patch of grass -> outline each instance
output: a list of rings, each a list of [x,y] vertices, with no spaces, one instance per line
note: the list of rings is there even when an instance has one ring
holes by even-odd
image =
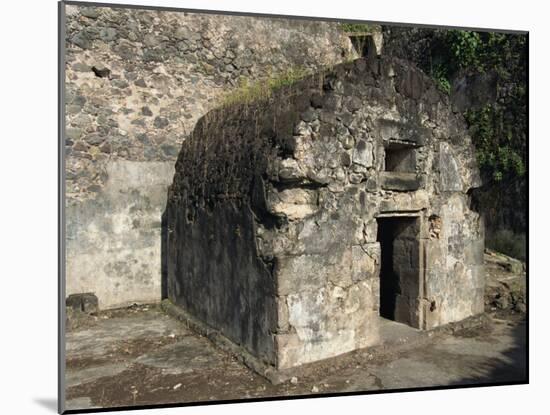
[[[305,68],[299,67],[295,67],[297,68],[292,68],[274,77],[268,79],[269,88],[273,91],[284,86],[288,86],[291,85],[299,80],[304,78],[312,73]]]
[[[265,78],[252,82],[245,78],[241,78],[239,86],[223,97],[222,102],[222,106],[230,106],[236,104],[245,104],[260,100],[265,100],[271,97],[273,92],[285,86],[289,86],[311,74],[310,70],[300,67],[294,67],[275,75],[270,75]]]
[[[343,23],[341,23],[341,28],[344,32],[349,33],[370,33],[373,29],[374,28],[370,26],[372,25],[365,24]]]

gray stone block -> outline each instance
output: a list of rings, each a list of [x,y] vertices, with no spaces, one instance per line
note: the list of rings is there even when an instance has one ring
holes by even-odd
[[[406,192],[407,191],[414,191],[420,189],[420,181],[415,173],[382,172],[379,177],[380,185],[382,189]]]
[[[93,293],[83,293],[79,294],[73,294],[69,295],[66,299],[66,306],[71,309],[75,312],[82,312],[88,314],[93,314],[99,312],[98,300],[97,296]]]

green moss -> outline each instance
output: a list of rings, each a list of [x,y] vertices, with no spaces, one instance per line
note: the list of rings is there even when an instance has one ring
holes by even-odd
[[[295,67],[281,73],[269,76],[251,83],[247,78],[241,78],[239,86],[224,96],[222,100],[222,106],[229,106],[237,104],[245,104],[260,100],[265,100],[270,98],[273,92],[283,87],[289,86],[311,74],[307,69],[300,67]]]

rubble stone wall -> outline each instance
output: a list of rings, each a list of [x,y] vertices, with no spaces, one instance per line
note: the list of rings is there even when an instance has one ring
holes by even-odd
[[[239,86],[241,79],[253,80],[266,77],[294,68],[313,70],[339,62],[352,51],[350,41],[335,23],[148,10],[66,5],[65,155],[66,160],[67,294],[95,291],[102,309],[136,302],[159,301],[161,294],[161,215],[166,203],[166,190],[174,175],[174,164],[182,143],[189,135],[199,118],[220,103],[224,94]]]
[[[415,297],[407,298],[410,317],[416,327],[429,328],[482,312],[484,283],[482,270],[483,234],[479,216],[469,209],[469,190],[480,185],[473,147],[460,114],[454,114],[447,97],[439,93],[433,81],[412,65],[399,59],[371,57],[340,65],[275,92],[271,98],[217,109],[203,117],[179,154],[166,212],[166,285],[169,298],[276,368],[284,369],[378,343],[379,299],[381,245],[377,238],[379,217],[417,217],[418,248],[413,267],[418,271]],[[230,246],[230,255],[219,247]],[[404,159],[394,152],[404,152]]]

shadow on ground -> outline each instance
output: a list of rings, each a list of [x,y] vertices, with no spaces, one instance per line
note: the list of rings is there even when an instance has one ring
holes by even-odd
[[[512,339],[509,344],[509,348],[501,353],[498,358],[490,358],[479,363],[477,370],[481,374],[466,377],[455,382],[449,384],[453,386],[459,385],[480,384],[507,383],[528,383],[527,367],[526,328],[526,321],[523,319],[511,326],[509,335]],[[511,324],[509,322],[501,324]]]
[[[526,380],[525,324],[520,314],[508,315],[504,318],[486,318],[487,322],[484,326],[432,333],[392,330],[394,346],[379,350],[365,349],[322,362],[299,374],[292,381],[274,385],[241,364],[238,360],[214,347],[209,340],[194,333],[179,322],[165,314],[156,306],[145,306],[122,311],[101,314],[91,323],[67,332],[67,364],[66,381],[67,409],[78,409],[242,399],[269,397],[386,390],[511,382],[520,383]]]

